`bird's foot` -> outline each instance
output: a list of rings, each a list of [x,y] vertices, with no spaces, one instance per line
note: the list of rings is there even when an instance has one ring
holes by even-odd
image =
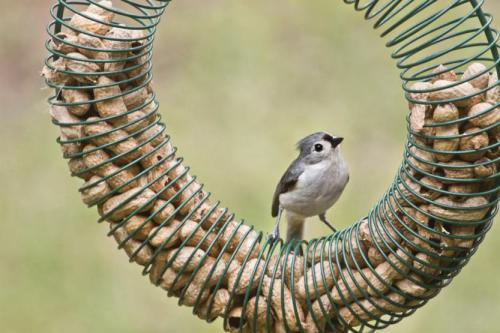
[[[273,244],[280,239],[279,230],[273,230],[273,232],[272,233],[268,235],[268,242],[271,244]]]
[[[320,220],[332,230],[332,232],[336,233],[337,231],[338,230],[334,227],[332,225],[326,218],[326,217],[324,213],[319,215]]]

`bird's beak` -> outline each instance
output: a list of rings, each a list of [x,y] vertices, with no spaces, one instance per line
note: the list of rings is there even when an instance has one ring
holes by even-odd
[[[332,145],[334,148],[338,146],[344,139],[345,138],[339,137],[335,137],[337,138],[333,138],[332,143]]]

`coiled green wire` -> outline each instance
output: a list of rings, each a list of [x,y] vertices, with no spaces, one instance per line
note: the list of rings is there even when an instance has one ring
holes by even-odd
[[[465,154],[473,151],[441,151],[419,144],[415,138],[426,140],[462,138],[494,129],[498,123],[477,132],[444,137],[412,132],[407,118],[408,134],[403,161],[389,190],[367,215],[368,226],[372,243],[387,262],[408,280],[433,292],[420,297],[408,295],[386,283],[371,264],[364,251],[360,251],[361,261],[355,255],[355,247],[361,248],[360,221],[343,231],[307,242],[269,243],[260,231],[242,263],[242,267],[249,261],[252,250],[260,245],[261,250],[257,259],[265,261],[265,271],[271,272],[271,290],[278,275],[282,275],[280,292],[283,315],[285,308],[284,289],[285,275],[291,274],[289,290],[292,296],[294,313],[301,333],[306,331],[299,319],[297,295],[293,269],[289,271],[286,264],[290,259],[292,267],[299,263],[298,254],[303,253],[302,270],[306,295],[313,293],[315,297],[306,296],[305,304],[316,325],[320,328],[320,319],[312,312],[314,300],[321,297],[314,267],[318,263],[329,262],[328,269],[321,268],[320,276],[322,284],[337,271],[342,272],[333,283],[343,301],[342,307],[335,303],[330,293],[326,293],[333,310],[332,314],[319,302],[323,318],[327,318],[325,332],[335,332],[350,325],[339,316],[339,309],[345,306],[362,325],[351,330],[355,332],[375,331],[396,323],[413,313],[453,280],[475,252],[487,233],[498,208],[499,172],[485,179],[461,179],[459,183],[477,183],[494,182],[495,186],[482,192],[458,194],[463,197],[487,196],[489,213],[483,220],[465,223],[444,219],[423,210],[409,199],[405,191],[422,202],[451,210],[459,208],[446,206],[424,197],[410,186],[409,182],[445,195],[453,193],[425,184],[414,176],[415,172],[445,183],[455,183],[455,179],[423,171],[415,165],[415,161],[437,168],[460,169],[466,166],[450,166],[443,163],[425,160],[415,154],[411,148],[437,154]],[[500,72],[499,33],[491,27],[492,16],[481,10],[484,1],[468,0],[439,1],[435,0],[343,0],[347,4],[353,4],[356,11],[364,12],[365,20],[374,20],[374,29],[381,29],[381,37],[388,38],[386,46],[394,49],[391,55],[401,72],[402,86],[409,103],[433,105],[454,102],[458,99],[425,102],[411,98],[412,93],[437,91],[433,89],[421,91],[412,90],[411,83],[429,80],[439,73],[432,72],[440,64],[457,71],[473,62],[478,61],[488,64],[486,71],[468,80],[490,71]],[[51,105],[76,106],[83,103],[66,103],[58,97],[63,89],[85,90],[140,82],[131,90],[111,97],[83,102],[92,104],[109,100],[146,87],[151,81],[153,41],[161,17],[170,1],[142,0],[121,0],[120,6],[112,9],[117,18],[116,22],[99,22],[108,26],[143,31],[145,36],[130,41],[134,42],[129,50],[106,50],[106,52],[126,52],[127,56],[109,60],[87,60],[98,64],[143,59],[145,63],[115,71],[99,72],[95,76],[125,74],[139,69],[139,74],[108,85],[58,85],[47,82],[56,93],[48,100]],[[405,219],[432,234],[458,239],[470,239],[470,237],[449,235],[421,223],[407,212],[402,202],[432,220],[450,225],[477,225],[473,247],[465,252],[460,246],[447,249],[461,253],[456,257],[440,255],[412,241],[408,234],[431,247],[440,247],[439,243],[422,236],[404,221]],[[61,39],[57,34],[63,29],[73,29],[69,24],[70,17],[77,13],[91,20],[97,20],[80,12],[82,8],[90,4],[100,6],[96,0],[76,1],[59,0],[51,9],[50,13],[53,20],[48,26],[49,41],[45,44],[50,53],[45,63],[50,69],[54,60],[71,57],[54,49],[50,41],[81,47]],[[147,101],[126,113],[127,115],[152,105],[150,113],[129,123],[114,127],[111,131],[79,139],[57,140],[60,145],[80,144],[88,142],[98,136],[113,133],[155,115],[155,122],[135,132],[128,133],[124,140],[137,136],[158,124],[163,130],[137,146],[138,150],[165,132],[154,93]],[[360,273],[370,288],[374,286],[362,270],[366,268],[391,292],[401,295],[413,305],[396,304],[383,293],[379,292],[376,297],[403,310],[399,313],[390,313],[371,300],[370,295],[354,280],[354,270]],[[210,232],[217,234],[197,268],[192,272],[187,284],[178,295],[180,305],[194,278],[206,261],[210,252],[234,218],[226,209],[222,209],[204,238],[195,248],[199,249]],[[440,270],[439,276],[422,271],[417,273],[430,281],[418,280],[401,270],[389,258],[390,254],[404,265],[410,265],[399,253],[427,268]],[[182,164],[183,158],[177,158],[176,163],[143,186],[139,192],[100,218],[99,222],[105,221],[109,216]],[[170,154],[111,192],[93,206],[101,204],[124,188],[175,156],[178,151],[174,148]],[[109,231],[111,235],[144,207],[155,200],[189,172],[186,167],[181,173],[145,204],[130,214]],[[201,195],[197,208],[207,201],[210,196],[201,186],[177,207],[172,215],[160,223],[160,227],[168,225],[182,208],[193,198]],[[369,310],[361,304],[360,300],[369,300],[378,311],[386,315],[369,315],[370,320],[363,320],[352,306],[356,304],[369,314]],[[100,181],[105,181],[169,144],[171,139],[167,134],[162,143],[146,155],[128,163]],[[245,231],[224,269],[224,277],[244,241],[254,231],[252,227]],[[195,181],[195,177],[145,220],[141,228]],[[180,246],[176,254],[163,265],[159,278],[170,267],[180,251],[195,234],[195,230]],[[150,262],[145,266],[143,274],[148,274],[153,262],[173,236],[169,236],[154,253]],[[444,263],[438,265],[421,260],[408,249],[412,248]],[[257,305],[263,286],[264,274],[257,276],[257,265],[251,274],[251,279],[259,279],[256,294]],[[94,167],[78,172],[77,176],[114,162],[130,152],[124,152]],[[244,222],[240,221],[215,260],[219,261]],[[112,142],[91,150],[63,156],[68,159],[77,158],[118,143]],[[202,295],[215,269],[215,264],[202,285],[194,307],[196,313]],[[464,123],[473,117],[462,117],[456,120],[428,125],[434,127]],[[218,201],[202,217],[198,227],[217,211]],[[234,287],[225,310],[225,323],[236,296]],[[91,124],[99,121],[84,121],[78,123],[53,122],[60,127]],[[272,332],[272,310],[269,305],[266,312],[267,331]],[[493,160],[474,164],[466,167],[499,165],[499,157]],[[244,314],[252,292],[249,286],[244,296],[242,308]],[[131,261],[156,233],[147,237],[131,256]],[[494,151],[499,149],[500,143],[495,141],[480,151]],[[312,267],[313,290],[309,290],[307,267]],[[213,295],[222,287],[222,277],[210,290]],[[196,209],[192,209],[174,232],[179,231]],[[463,99],[482,94],[494,87],[487,87]],[[65,75],[86,76],[90,74],[62,71]],[[111,121],[126,114],[121,114],[98,120]],[[341,280],[346,287],[348,295],[341,292],[339,285]],[[186,268],[186,262],[174,282],[174,287]],[[285,331],[293,331],[284,315]],[[358,290],[349,289],[347,281],[353,281]],[[256,323],[258,309],[254,307],[252,323]],[[103,39],[108,38],[85,31],[77,31]],[[131,234],[120,243],[121,247],[136,234]],[[235,287],[244,273],[242,268],[236,278]],[[80,191],[92,188],[95,184],[86,184]],[[105,52],[99,49],[84,47],[88,51]],[[212,297],[207,310],[210,314],[213,303]],[[486,113],[499,106],[497,101]],[[127,26],[119,25],[120,19],[127,22]],[[459,85],[465,81],[457,81],[449,86]],[[272,290],[266,301],[271,304]],[[281,258],[272,264],[272,257]],[[318,262],[315,254],[320,253]]]

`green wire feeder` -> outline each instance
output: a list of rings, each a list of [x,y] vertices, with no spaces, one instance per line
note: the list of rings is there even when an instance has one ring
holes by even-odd
[[[98,208],[101,220],[110,223],[110,232],[132,261],[142,266],[153,283],[179,299],[179,304],[193,307],[193,313],[210,322],[220,317],[227,332],[366,332],[385,328],[412,314],[452,281],[475,252],[489,229],[497,212],[499,177],[499,34],[491,27],[492,17],[481,10],[484,1],[388,0],[348,1],[380,30],[397,63],[410,109],[407,119],[408,134],[403,161],[389,190],[364,218],[343,231],[307,242],[269,243],[262,233],[236,220],[229,211],[210,199],[210,194],[190,175],[165,131],[151,84],[152,52],[156,27],[169,2],[148,0],[60,1],[52,7],[46,47],[50,51],[42,74],[55,93],[49,100],[54,123],[60,127],[59,143],[73,175],[86,181],[80,189],[84,203]]]

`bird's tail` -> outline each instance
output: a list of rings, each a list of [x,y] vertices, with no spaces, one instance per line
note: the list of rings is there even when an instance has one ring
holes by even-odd
[[[301,241],[303,239],[304,227],[305,217],[287,211],[287,226],[286,241],[295,240]]]

